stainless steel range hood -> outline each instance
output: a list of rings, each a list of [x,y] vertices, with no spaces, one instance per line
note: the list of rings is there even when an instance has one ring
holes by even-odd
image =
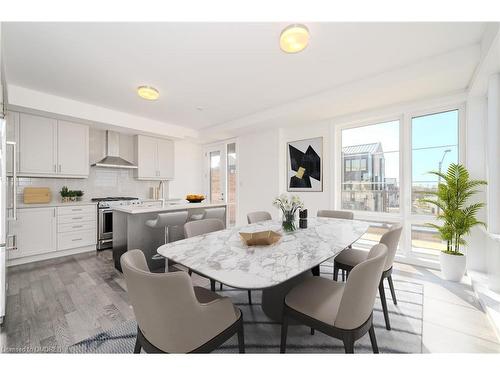
[[[119,133],[111,131],[106,131],[106,156],[101,160],[91,165],[97,167],[114,168],[131,169],[135,169],[138,167],[130,162],[124,159],[119,156]]]

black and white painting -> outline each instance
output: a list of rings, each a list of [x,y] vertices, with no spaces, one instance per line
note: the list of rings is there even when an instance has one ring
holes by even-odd
[[[322,170],[322,157],[323,137],[314,138],[290,142],[287,143],[287,190],[291,192],[296,191],[302,191],[319,192],[323,191]]]

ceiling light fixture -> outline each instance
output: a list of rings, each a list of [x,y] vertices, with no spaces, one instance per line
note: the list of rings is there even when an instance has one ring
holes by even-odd
[[[137,89],[137,93],[140,97],[144,99],[153,101],[158,99],[160,95],[158,90],[156,88],[149,86],[139,86]]]
[[[289,53],[297,53],[305,49],[309,42],[309,37],[310,37],[308,28],[304,25],[300,24],[293,24],[288,26],[281,32],[280,39],[280,47],[284,52]]]

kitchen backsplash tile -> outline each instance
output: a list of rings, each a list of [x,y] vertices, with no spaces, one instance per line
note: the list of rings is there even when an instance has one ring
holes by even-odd
[[[131,196],[146,199],[150,198],[150,188],[158,186],[159,182],[149,181],[142,181],[138,180],[133,177],[133,170],[117,169],[106,169],[91,167],[88,179],[37,178],[30,178],[22,177],[18,178],[18,194],[17,198],[18,202],[22,202],[23,196],[23,189],[26,187],[47,187],[51,189],[54,201],[60,198],[59,192],[63,186],[67,186],[71,190],[80,190],[84,191],[84,200],[89,200],[96,197],[117,196]],[[166,195],[164,196],[168,197],[168,182],[166,182]]]

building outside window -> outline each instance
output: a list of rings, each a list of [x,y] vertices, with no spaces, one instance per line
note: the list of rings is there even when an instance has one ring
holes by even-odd
[[[433,197],[433,192],[437,191],[440,178],[427,172],[432,171],[440,171],[445,173],[451,163],[463,162],[460,156],[460,133],[463,110],[460,105],[439,111],[418,112],[418,114],[402,113],[399,120],[390,121],[357,126],[353,124],[341,127],[337,133],[340,138],[340,177],[339,204],[342,209],[354,211],[356,218],[374,223],[367,232],[355,245],[369,249],[392,224],[400,221],[404,226],[400,247],[403,251],[403,255],[425,259],[435,259],[444,246],[436,230],[426,224],[431,223],[439,223],[436,219],[437,209],[421,202],[421,198]],[[404,178],[399,179],[402,171]]]

